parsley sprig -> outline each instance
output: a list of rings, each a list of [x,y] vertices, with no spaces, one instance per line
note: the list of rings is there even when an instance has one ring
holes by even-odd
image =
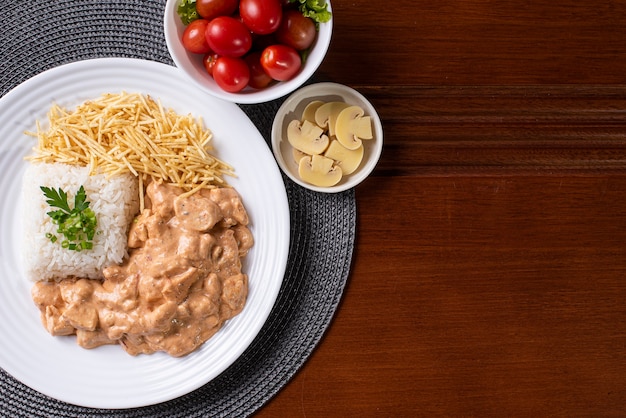
[[[93,249],[93,239],[96,233],[97,221],[95,214],[91,208],[89,208],[90,203],[86,198],[86,193],[83,186],[80,187],[74,198],[74,208],[70,208],[67,193],[60,188],[57,189],[41,186],[41,189],[47,199],[46,202],[52,208],[57,208],[59,209],[47,212],[47,215],[51,217],[54,224],[58,225],[57,232],[65,238],[61,241],[61,246],[70,250],[79,251]],[[53,242],[56,242],[58,238],[53,234],[49,233],[45,235]]]

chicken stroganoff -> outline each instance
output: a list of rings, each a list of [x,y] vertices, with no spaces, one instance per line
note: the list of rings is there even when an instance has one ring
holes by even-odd
[[[139,186],[141,207],[129,225],[125,245],[128,256],[120,263],[113,263],[101,268],[101,277],[93,278],[59,274],[51,280],[36,279],[31,291],[32,299],[39,309],[43,326],[53,336],[75,336],[79,346],[89,349],[108,344],[119,344],[130,355],[147,354],[162,351],[176,358],[191,353],[219,331],[225,322],[240,313],[245,305],[248,293],[248,276],[242,269],[242,261],[254,243],[248,216],[240,195],[222,179],[223,174],[234,175],[231,167],[207,153],[211,132],[200,128],[198,122],[164,109],[156,102],[142,95],[108,94],[98,100],[87,102],[71,113],[53,106],[48,130],[37,129],[38,144],[30,163],[59,163],[90,167],[94,175],[135,175]],[[79,203],[86,208],[93,199],[97,208],[98,192],[85,196],[84,192]],[[72,215],[71,195],[59,188],[58,193],[67,200],[67,212]],[[73,255],[97,250],[97,246],[75,250]],[[72,250],[59,245],[53,250],[61,254]],[[48,231],[47,235],[53,243],[57,238]],[[107,234],[107,230],[97,230],[96,234]]]

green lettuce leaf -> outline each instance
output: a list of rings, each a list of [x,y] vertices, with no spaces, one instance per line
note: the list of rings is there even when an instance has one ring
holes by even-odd
[[[298,8],[302,13],[303,15],[312,19],[317,23],[324,23],[329,21],[332,16],[331,12],[327,10],[327,4],[325,0],[288,0],[292,3],[298,3]]]
[[[182,0],[177,9],[177,12],[183,24],[187,25],[200,17],[197,12],[196,7],[196,0]]]

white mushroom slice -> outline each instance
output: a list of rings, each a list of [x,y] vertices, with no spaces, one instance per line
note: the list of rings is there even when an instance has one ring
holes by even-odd
[[[370,139],[373,137],[372,133],[371,118],[368,116],[364,116],[364,112],[362,108],[358,106],[350,106],[341,111],[337,118],[335,131],[337,139],[345,147],[352,150],[357,149],[362,143],[362,139]]]
[[[299,163],[299,175],[302,180],[313,185],[321,187],[329,187],[338,183],[342,177],[342,171],[339,166],[333,165],[335,160],[319,155],[314,155],[302,158]]]
[[[297,120],[294,120],[289,123],[287,130],[287,135],[289,143],[295,148],[307,154],[320,154],[324,152],[329,144],[330,141],[321,128],[313,123],[306,121],[301,122]]]
[[[303,152],[295,148],[292,148],[292,154],[294,159],[296,163],[299,163],[300,160],[305,157],[310,156],[310,155]]]
[[[341,111],[350,106],[343,102],[329,102],[322,105],[316,110],[315,115],[315,122],[319,127],[323,128],[327,128],[329,136],[334,136],[336,131],[335,127],[337,118]]]
[[[346,148],[337,140],[332,140],[328,148],[324,154],[327,157],[333,159],[342,170],[343,175],[348,175],[354,172],[360,166],[364,153],[364,149],[363,145],[353,151]]]
[[[315,100],[309,103],[308,103],[303,112],[302,117],[302,121],[307,120],[313,123],[316,123],[315,116],[315,114],[318,108],[324,104],[325,104],[325,102],[317,100]]]

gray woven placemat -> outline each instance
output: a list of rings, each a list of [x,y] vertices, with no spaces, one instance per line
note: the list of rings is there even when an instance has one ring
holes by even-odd
[[[355,242],[356,204],[353,190],[337,194],[319,194],[303,189],[284,177],[291,213],[291,242],[288,263],[283,285],[269,319],[253,343],[235,363],[217,378],[195,391],[171,401],[142,408],[121,410],[98,410],[70,405],[45,396],[25,386],[0,369],[0,416],[23,417],[170,417],[250,416],[261,407],[285,385],[304,363],[319,342],[331,321],[340,301],[347,280]],[[65,63],[100,57],[125,57],[145,59],[172,64],[162,32],[162,17],[166,0],[58,0],[50,3],[40,0],[4,0],[0,11],[0,18],[3,23],[0,33],[0,96],[27,79],[45,70]],[[273,116],[282,101],[277,100],[266,104],[241,106],[268,142]]]

